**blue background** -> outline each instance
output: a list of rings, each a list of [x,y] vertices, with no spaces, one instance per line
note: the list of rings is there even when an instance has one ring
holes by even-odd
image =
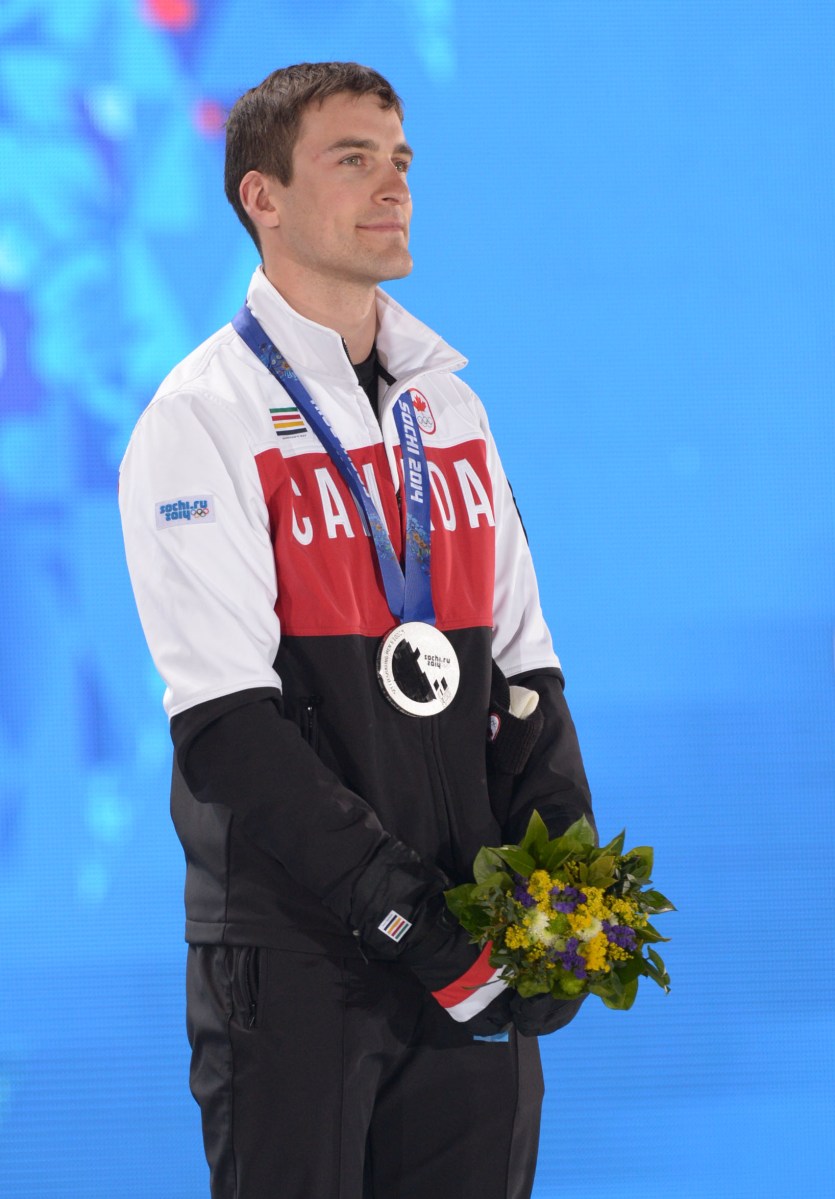
[[[115,475],[132,425],[167,370],[239,307],[256,256],[222,194],[223,108],[277,66],[306,59],[355,59],[378,67],[403,96],[415,163],[414,274],[390,291],[472,359],[465,375],[485,400],[534,547],[547,618],[562,658],[604,836],[627,826],[629,843],[656,845],[656,883],[681,909],[665,919],[673,993],[646,986],[628,1015],[589,1002],[573,1026],[543,1043],[548,1090],[536,1197],[832,1195],[833,963],[833,498],[835,7],[825,0],[522,0],[347,0],[305,4],[276,0],[3,0],[0,4],[0,484],[3,703],[0,727],[0,1193],[20,1199],[187,1199],[208,1193],[197,1110],[188,1093],[183,1007],[182,858],[167,812],[169,745],[157,679],[133,608],[118,528]]]

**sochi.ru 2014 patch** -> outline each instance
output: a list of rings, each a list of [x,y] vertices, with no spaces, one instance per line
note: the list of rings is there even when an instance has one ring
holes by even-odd
[[[197,526],[215,522],[215,506],[214,497],[209,494],[199,496],[188,496],[165,502],[158,502],[155,506],[156,527],[160,529],[186,525]]]
[[[378,929],[395,942],[399,942],[406,933],[412,927],[411,923],[393,909],[386,917],[378,927]]]

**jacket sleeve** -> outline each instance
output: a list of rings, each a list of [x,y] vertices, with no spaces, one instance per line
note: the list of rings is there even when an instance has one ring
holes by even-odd
[[[138,423],[121,468],[120,505],[128,565],[140,618],[154,662],[166,685],[164,705],[170,719],[178,765],[195,799],[226,804],[255,838],[322,897],[336,890],[348,863],[360,869],[387,839],[368,804],[342,786],[307,747],[294,725],[280,716],[281,683],[273,667],[281,634],[275,604],[276,577],[266,509],[255,462],[244,427],[224,402],[211,395],[178,393],[156,400]],[[259,739],[270,743],[270,765],[281,762],[282,803],[277,804],[260,781],[265,769]],[[345,835],[344,858],[331,847],[331,839]],[[310,847],[297,856],[304,843],[305,834]]]
[[[164,705],[169,715],[179,767],[196,801],[227,805],[246,832],[352,929],[377,957],[398,957],[419,975],[431,991],[440,993],[473,966],[476,953],[461,929],[446,922],[442,892],[448,880],[385,831],[369,804],[348,788],[325,766],[281,712],[281,683],[273,667],[280,638],[276,604],[276,575],[266,507],[251,446],[244,427],[226,403],[211,394],[178,392],[155,400],[139,422],[125,456],[120,477],[120,505],[128,565],[140,617],[156,667],[166,683]],[[398,943],[383,934],[379,926],[393,909],[413,925]]]
[[[537,809],[554,837],[583,815],[593,824],[591,797],[574,725],[563,693],[564,679],[541,608],[537,582],[525,531],[487,423],[483,418],[493,490],[496,527],[496,571],[494,597],[493,658],[508,683],[535,691],[539,698],[537,724],[542,724],[523,765],[503,771],[497,761],[490,772],[491,799],[506,842],[517,842],[523,835],[532,811]]]
[[[276,583],[266,508],[254,457],[245,429],[227,403],[209,394],[179,392],[157,398],[144,413],[134,431],[120,470],[119,499],[127,561],[140,619],[154,662],[166,685],[163,703],[169,719],[205,701],[243,691],[264,688],[280,694],[280,682],[273,668],[281,631],[275,611]]]

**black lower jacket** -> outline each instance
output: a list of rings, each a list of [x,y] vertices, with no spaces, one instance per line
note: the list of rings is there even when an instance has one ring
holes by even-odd
[[[276,667],[284,693],[263,689],[241,692],[196,706],[173,718],[171,728],[176,751],[171,801],[173,819],[186,854],[186,938],[193,943],[259,944],[276,948],[339,952],[358,941],[369,956],[427,956],[441,939],[436,926],[447,927],[440,895],[445,887],[472,879],[472,861],[481,846],[519,839],[535,807],[556,835],[582,814],[592,819],[589,791],[559,671],[530,672],[511,681],[538,692],[541,727],[520,771],[516,760],[503,767],[494,749],[487,755],[491,706],[503,701],[489,653],[489,629],[449,631],[461,666],[461,686],[451,705],[438,716],[415,718],[396,711],[381,692],[376,678],[377,643],[372,637],[283,638]],[[392,908],[414,924],[400,946],[389,941],[377,927]]]

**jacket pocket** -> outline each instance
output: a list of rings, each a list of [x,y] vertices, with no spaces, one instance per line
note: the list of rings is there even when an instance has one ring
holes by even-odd
[[[244,1028],[255,1029],[258,1023],[261,962],[259,946],[235,947],[234,954],[234,981],[236,1005],[240,1012],[240,1022]]]

